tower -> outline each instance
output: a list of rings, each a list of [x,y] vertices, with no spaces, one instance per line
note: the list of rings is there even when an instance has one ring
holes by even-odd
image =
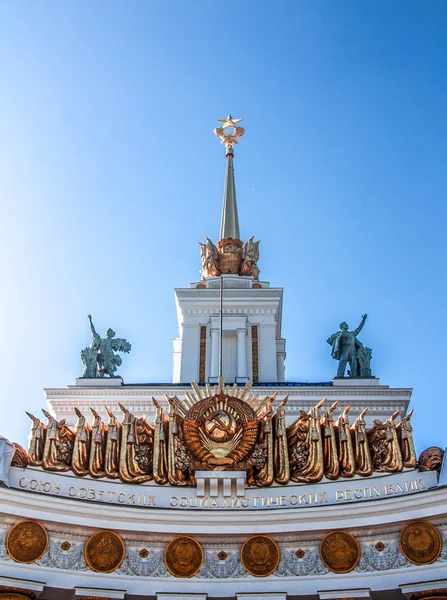
[[[179,331],[179,337],[174,340],[174,383],[187,382],[194,380],[201,382],[216,382],[219,375],[224,375],[227,382],[242,382],[248,379],[254,382],[284,382],[285,341],[281,336],[282,304],[283,288],[271,288],[269,282],[259,281],[259,241],[254,242],[254,235],[243,244],[240,234],[233,163],[234,155],[234,146],[244,134],[244,129],[237,125],[242,119],[233,119],[229,114],[226,119],[218,120],[223,125],[214,131],[226,148],[226,171],[219,242],[215,244],[207,237],[205,245],[201,243],[202,281],[190,283],[189,288],[176,288],[175,293]]]
[[[176,291],[180,336],[175,342],[175,383],[127,383],[114,374],[122,359],[113,352],[129,353],[132,344],[109,329],[102,338],[89,315],[92,341],[80,352],[85,371],[72,386],[44,390],[51,412],[43,410],[46,422],[27,412],[32,424],[28,451],[0,436],[0,598],[161,600],[221,598],[236,600],[340,600],[348,598],[359,600],[447,600],[446,560],[447,526],[447,456],[441,448],[428,447],[417,461],[408,406],[412,389],[387,387],[369,373],[344,375],[343,367],[331,382],[282,382],[284,353],[281,325],[282,290],[259,281],[258,242],[240,240],[233,170],[233,146],[244,131],[230,115],[216,131],[227,147],[227,168],[220,240],[202,245],[202,280]],[[328,340],[342,366],[369,350],[355,339],[368,316],[364,314],[360,326],[352,332],[345,323]]]

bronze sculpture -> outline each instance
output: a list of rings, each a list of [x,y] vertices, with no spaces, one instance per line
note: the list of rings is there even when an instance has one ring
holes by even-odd
[[[90,313],[88,317],[92,334],[92,340],[90,345],[81,351],[81,359],[84,365],[83,377],[87,378],[106,377],[104,376],[114,377],[117,369],[122,363],[122,358],[114,352],[122,352],[129,353],[131,349],[131,344],[126,340],[122,338],[115,338],[115,333],[110,327],[106,332],[106,337],[102,338],[97,332],[94,326]]]
[[[334,415],[338,407],[337,401],[321,416],[321,410],[327,400],[322,400],[308,412],[302,411],[292,424],[286,426],[285,415],[286,398],[273,410],[276,394],[262,399],[250,392],[250,381],[242,388],[225,386],[221,377],[218,386],[192,384],[192,393],[188,393],[183,401],[176,396],[166,396],[168,412],[157,400],[153,399],[156,410],[154,425],[149,424],[144,416],[136,417],[124,405],[119,405],[123,415],[122,424],[108,407],[109,422],[106,426],[97,412],[91,409],[93,421],[91,426],[79,410],[75,409],[78,419],[76,430],[71,429],[65,419],[58,421],[44,410],[49,422],[47,426],[31,415],[33,421],[28,456],[21,461],[51,471],[72,471],[79,476],[104,477],[137,484],[152,480],[161,485],[194,486],[196,470],[223,471],[246,470],[248,486],[264,487],[276,483],[283,485],[290,481],[312,483],[327,479],[351,478],[356,474],[367,478],[375,472],[399,472],[404,468],[416,468],[414,445],[410,423],[412,411],[396,424],[397,412],[384,422],[375,419],[372,428],[367,429],[365,419],[367,409],[363,410],[351,426],[348,417],[352,405],[345,406],[336,421]]]
[[[365,323],[367,316],[365,313],[358,328],[353,331],[349,331],[349,325],[345,322],[340,323],[340,330],[329,337],[327,342],[332,348],[332,357],[339,362],[337,373],[337,377],[341,378],[345,376],[345,371],[348,364],[350,369],[349,374],[350,377],[356,377],[363,376],[370,377],[371,375],[369,364],[371,357],[371,349],[365,347],[357,338]]]

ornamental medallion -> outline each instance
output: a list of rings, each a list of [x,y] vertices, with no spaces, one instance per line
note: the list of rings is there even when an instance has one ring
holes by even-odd
[[[432,563],[436,561],[440,555],[442,548],[442,542],[441,537],[436,527],[429,523],[424,521],[416,521],[406,525],[402,530],[400,536],[400,544],[401,550],[405,557],[411,562],[417,565],[424,565]]]
[[[333,572],[341,574],[350,572],[356,567],[360,559],[360,547],[355,537],[344,531],[335,531],[326,535],[323,539],[320,545],[320,557],[325,566]]]
[[[109,573],[116,570],[123,562],[125,554],[125,548],[124,543],[120,536],[114,532],[110,531],[99,531],[91,536],[86,543],[84,550],[85,561],[90,569],[96,572],[105,573]]]
[[[253,447],[257,437],[258,423],[257,415],[250,405],[238,398],[220,393],[211,397],[200,400],[187,412],[184,422],[184,437],[190,451],[194,457],[209,468],[222,467],[220,468],[231,467],[246,458]]]
[[[190,578],[197,574],[201,569],[204,559],[204,553],[200,544],[193,538],[186,536],[182,536],[171,540],[165,550],[164,556],[164,560],[167,570],[174,576],[180,578]]]
[[[14,561],[21,563],[31,563],[36,561],[45,553],[48,543],[48,535],[45,529],[41,524],[31,520],[24,520],[12,527],[8,534],[6,541],[7,552]]]
[[[276,569],[280,560],[280,551],[275,541],[267,536],[258,535],[251,537],[245,541],[241,549],[240,555],[241,561],[244,567],[249,574],[256,577],[266,577],[272,574]]]

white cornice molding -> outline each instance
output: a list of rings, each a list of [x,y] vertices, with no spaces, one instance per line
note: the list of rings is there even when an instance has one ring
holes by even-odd
[[[0,492],[1,514],[19,518],[31,518],[50,523],[59,523],[71,527],[75,525],[94,529],[102,528],[109,529],[112,522],[115,530],[131,533],[148,532],[163,534],[187,534],[225,536],[231,535],[240,536],[258,531],[279,536],[299,533],[309,539],[315,539],[320,533],[337,529],[348,529],[357,535],[371,535],[376,527],[382,532],[384,527],[388,532],[397,531],[407,521],[424,518],[445,523],[447,519],[447,488],[440,488],[412,495],[336,505],[309,507],[293,510],[289,509],[234,511],[209,510],[205,511],[184,509],[180,510],[157,508],[135,508],[125,505],[108,504],[105,511],[105,504],[39,494],[39,502],[31,502],[33,493],[1,487]],[[173,488],[172,494],[179,493],[186,494],[185,489]],[[145,489],[155,493],[155,486],[140,486]],[[88,486],[88,479],[82,479],[82,485]],[[40,477],[44,480],[45,472],[39,472]]]
[[[224,288],[225,298],[234,298],[241,297],[258,298],[283,296],[283,288],[273,288],[254,288],[250,289],[242,288]],[[179,296],[195,298],[205,298],[207,299],[220,297],[220,288],[214,288],[203,289],[197,288],[175,288],[174,292],[176,296]]]
[[[252,392],[262,395],[271,395],[275,392],[284,396],[288,394],[290,399],[294,397],[314,396],[323,397],[327,395],[334,396],[364,396],[380,398],[385,397],[398,397],[409,399],[412,393],[412,388],[391,388],[384,386],[358,388],[350,387],[344,388],[329,386],[296,386],[278,385],[264,386],[260,385],[252,388]],[[44,388],[46,397],[59,396],[145,396],[171,394],[184,394],[191,391],[190,385],[145,385],[132,387],[131,383],[118,388],[107,388],[70,386],[66,388]]]

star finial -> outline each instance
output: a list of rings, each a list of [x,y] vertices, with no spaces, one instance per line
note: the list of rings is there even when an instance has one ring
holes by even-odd
[[[244,135],[244,128],[240,127],[237,125],[243,119],[234,119],[229,113],[226,119],[218,119],[218,122],[222,124],[222,126],[215,129],[214,132],[216,136],[220,138],[222,143],[226,146],[227,150],[227,156],[233,154],[233,146],[238,143],[238,139]]]
[[[226,119],[218,119],[218,122],[222,123],[224,128],[228,127],[232,127],[236,128],[236,124],[243,120],[241,119],[233,119],[230,113],[227,117]]]

